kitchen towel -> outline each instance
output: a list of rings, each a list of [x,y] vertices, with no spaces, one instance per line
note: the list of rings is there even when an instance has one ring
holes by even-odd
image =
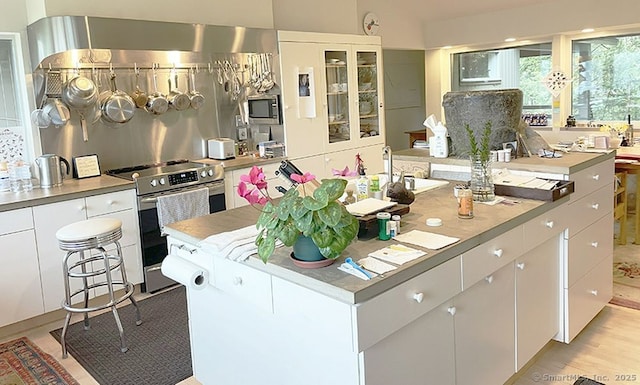
[[[246,253],[253,246],[257,253],[257,246],[254,245],[255,239],[259,232],[255,225],[251,225],[235,230],[212,235],[201,241],[199,245],[203,251],[218,257],[237,260],[241,260],[242,254]],[[249,253],[244,259],[250,255]]]
[[[439,249],[459,241],[459,238],[452,237],[418,230],[410,230],[412,231],[395,236],[393,239],[397,241],[413,244],[430,249],[435,250]]]
[[[164,230],[164,226],[171,223],[206,215],[210,214],[209,199],[209,188],[199,189],[167,195],[162,195],[157,198],[157,210],[158,222],[161,230],[161,234],[165,235]]]

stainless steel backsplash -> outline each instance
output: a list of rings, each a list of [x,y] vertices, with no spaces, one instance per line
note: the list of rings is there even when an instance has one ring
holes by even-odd
[[[40,51],[36,53],[41,61],[33,76],[36,97],[38,105],[43,97],[45,76],[48,68],[61,69],[64,77],[72,76],[76,70],[97,82],[102,92],[109,89],[107,80],[110,67],[116,72],[118,89],[128,92],[135,90],[135,67],[140,68],[139,87],[148,93],[154,92],[151,67],[157,63],[158,90],[166,95],[169,91],[168,79],[173,68],[179,73],[179,91],[187,92],[187,72],[189,68],[196,69],[196,87],[206,98],[204,106],[198,110],[188,109],[184,111],[170,110],[161,115],[152,115],[143,109],[137,109],[132,120],[124,124],[111,124],[101,120],[88,124],[89,141],[83,142],[78,111],[72,111],[71,121],[62,127],[51,127],[39,129],[43,153],[54,153],[69,159],[78,155],[97,154],[102,171],[120,167],[178,159],[194,159],[207,157],[206,141],[211,138],[228,137],[237,140],[236,115],[242,115],[240,110],[246,93],[255,92],[249,87],[243,87],[243,92],[239,100],[233,100],[227,86],[219,85],[217,69],[219,63],[226,61],[237,64],[241,80],[246,80],[249,74],[246,70],[249,55],[257,53],[269,53],[273,55],[271,62],[277,85],[280,78],[275,31],[229,27],[186,25],[178,23],[144,22],[133,20],[63,17],[68,23],[60,23],[58,19],[39,21],[29,27],[30,47],[37,47],[40,40]],[[171,44],[164,47],[153,46],[153,50],[130,49],[142,47],[151,34],[160,42],[166,34],[186,40],[175,46],[176,51],[171,51]],[[256,149],[252,134],[271,131],[272,139],[284,142],[284,131],[282,125],[269,127],[249,127],[249,148]],[[109,35],[96,33],[110,28],[119,30],[112,46],[125,49],[109,49]],[[85,22],[94,40],[82,36],[73,38],[68,34],[82,29]],[[55,27],[73,25],[79,27],[56,32]],[[142,27],[149,33],[126,33],[128,29],[135,31]],[[134,40],[144,35],[141,42],[122,40],[122,35]],[[198,47],[193,52],[181,51],[185,47]],[[64,44],[54,38],[59,35],[65,37]],[[278,85],[268,92],[279,93]],[[176,30],[190,33],[175,34]]]

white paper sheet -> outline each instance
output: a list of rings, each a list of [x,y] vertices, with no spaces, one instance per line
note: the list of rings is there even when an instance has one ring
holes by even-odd
[[[452,237],[418,230],[412,230],[408,232],[400,234],[393,238],[394,240],[407,243],[413,244],[433,250],[439,249],[459,241],[459,238]]]
[[[396,264],[401,265],[410,261],[418,258],[427,254],[423,251],[415,249],[402,245],[396,244],[398,245],[391,245],[382,249],[369,253],[369,256]]]
[[[397,205],[397,202],[388,201],[372,198],[368,198],[361,201],[345,206],[348,212],[356,216],[362,216],[382,210],[392,206]]]
[[[372,271],[378,274],[383,274],[390,271],[397,269],[398,268],[394,266],[371,257],[366,257],[359,260],[358,263],[367,270]]]

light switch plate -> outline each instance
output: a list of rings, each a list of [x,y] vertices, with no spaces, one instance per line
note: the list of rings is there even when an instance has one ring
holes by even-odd
[[[247,140],[247,128],[245,127],[239,127],[238,130],[238,140]]]

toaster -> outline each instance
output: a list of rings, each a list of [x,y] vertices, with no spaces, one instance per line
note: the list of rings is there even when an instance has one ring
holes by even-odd
[[[223,160],[228,159],[235,158],[235,141],[231,139],[227,138],[217,138],[213,139],[208,139],[208,157],[212,159]]]

